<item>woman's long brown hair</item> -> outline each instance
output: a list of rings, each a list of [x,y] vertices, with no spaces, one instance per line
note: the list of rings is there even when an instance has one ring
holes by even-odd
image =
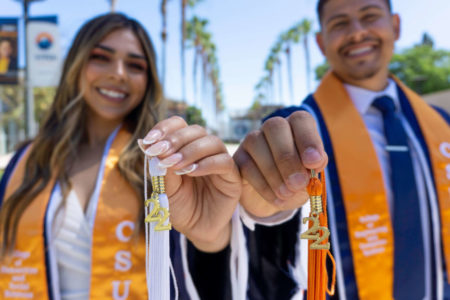
[[[68,175],[68,167],[71,161],[75,160],[79,147],[86,135],[84,126],[86,115],[86,106],[79,89],[79,82],[82,70],[89,58],[91,50],[108,34],[119,29],[131,29],[140,42],[148,63],[148,81],[144,98],[141,102],[124,120],[124,127],[133,134],[129,143],[123,150],[119,159],[118,166],[122,175],[132,186],[139,195],[143,195],[144,182],[141,175],[143,168],[143,157],[140,153],[136,140],[143,137],[153,126],[157,120],[157,110],[158,104],[162,97],[162,92],[157,73],[155,52],[151,40],[143,27],[136,21],[122,14],[107,14],[96,17],[83,25],[76,36],[65,60],[59,85],[54,100],[38,133],[32,144],[31,152],[26,162],[26,173],[20,186],[4,203],[0,213],[0,259],[13,251],[17,235],[17,230],[20,218],[35,197],[49,182],[51,178],[56,178],[63,189],[63,195],[66,195],[71,186]]]

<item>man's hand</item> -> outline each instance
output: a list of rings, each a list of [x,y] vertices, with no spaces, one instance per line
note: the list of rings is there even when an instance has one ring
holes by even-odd
[[[274,117],[267,120],[259,130],[249,133],[241,144],[233,157],[240,170],[243,181],[243,187],[240,202],[247,212],[257,217],[267,217],[283,210],[291,210],[302,206],[308,201],[308,195],[306,189],[310,176],[309,170],[313,169],[319,172],[324,169],[328,161],[328,157],[324,150],[322,142],[313,118],[310,114],[304,111],[298,111],[291,114],[288,118]]]

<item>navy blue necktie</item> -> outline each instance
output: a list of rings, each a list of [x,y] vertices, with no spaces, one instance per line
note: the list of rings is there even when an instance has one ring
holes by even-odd
[[[374,100],[372,105],[383,113],[384,128],[385,134],[388,144],[386,148],[389,154],[391,173],[391,185],[393,197],[393,216],[394,244],[394,299],[398,300],[423,299],[425,292],[425,262],[420,209],[419,204],[419,200],[407,135],[400,119],[395,112],[396,108],[392,99],[387,96],[383,96]]]

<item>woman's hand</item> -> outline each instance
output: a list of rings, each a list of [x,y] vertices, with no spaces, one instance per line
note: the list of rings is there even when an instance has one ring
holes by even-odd
[[[138,141],[147,156],[157,156],[160,160],[160,167],[167,167],[166,184],[166,191],[169,201],[170,220],[174,228],[185,235],[198,249],[207,252],[220,251],[228,245],[231,233],[231,218],[239,199],[241,192],[241,180],[236,166],[223,143],[218,137],[208,134],[203,127],[196,125],[188,126],[181,117],[172,117],[156,124],[143,140]]]

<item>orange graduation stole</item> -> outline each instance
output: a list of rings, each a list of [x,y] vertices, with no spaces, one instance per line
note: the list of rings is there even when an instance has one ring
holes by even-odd
[[[314,97],[326,124],[332,143],[347,220],[347,225],[358,291],[360,299],[392,299],[393,275],[393,233],[389,209],[383,183],[382,172],[368,132],[362,118],[354,106],[342,83],[331,71],[325,76],[316,92]],[[435,181],[435,189],[439,202],[443,248],[448,274],[450,270],[450,132],[448,124],[416,94],[405,86],[399,81],[395,79],[402,90],[406,95],[414,111],[428,147]]]
[[[141,199],[121,175],[117,167],[119,155],[129,141],[131,136],[124,130],[120,130],[112,143],[108,153],[104,167],[104,173],[96,213],[92,244],[92,261],[90,299],[145,299],[147,294],[145,271],[145,243],[141,234],[137,240],[133,235],[134,227],[142,205]],[[52,283],[47,282],[47,270],[44,231],[46,212],[55,183],[53,179],[36,197],[20,219],[17,236],[18,236],[12,260],[4,265],[0,265],[0,299],[12,298],[19,299],[48,299],[49,291]],[[5,196],[5,201],[18,188],[24,176],[26,161],[30,152],[29,148],[17,165],[9,181]]]

